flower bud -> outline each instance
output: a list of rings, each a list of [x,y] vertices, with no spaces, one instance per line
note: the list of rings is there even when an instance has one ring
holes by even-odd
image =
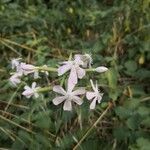
[[[98,67],[94,70],[97,72],[102,73],[107,71],[109,69],[103,66],[100,67]]]

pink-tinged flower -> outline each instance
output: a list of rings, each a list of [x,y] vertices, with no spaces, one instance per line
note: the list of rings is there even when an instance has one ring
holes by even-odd
[[[20,63],[21,58],[16,58],[15,60],[15,58],[11,60],[11,63],[12,69],[18,68],[18,67]]]
[[[18,72],[25,74],[23,75],[29,75],[27,74],[34,73],[36,71],[35,68],[35,66],[29,64],[23,63],[21,63],[19,67]]]
[[[96,104],[97,100],[99,104],[100,103],[103,95],[103,93],[100,93],[98,87],[97,82],[95,86],[94,85],[92,80],[90,80],[93,91],[94,92],[87,92],[86,94],[86,98],[91,101],[92,101],[90,105],[90,109],[95,109]]]
[[[21,63],[19,67],[18,72],[23,73],[21,74],[27,75],[31,73],[34,73],[34,79],[40,78],[39,73],[39,72],[36,68],[36,67],[30,64],[22,63]]]
[[[85,70],[79,66],[82,65],[83,65],[83,61],[78,57],[73,61],[68,61],[62,62],[63,65],[62,66],[58,68],[58,76],[60,76],[67,72],[67,71],[71,70],[70,73],[69,78],[68,80],[69,84],[77,84],[78,80],[78,78],[81,79],[85,76]]]
[[[22,75],[23,74],[16,73],[12,75],[9,80],[10,82],[13,86],[17,86],[17,84],[18,84],[22,81],[20,79]]]
[[[100,67],[98,67],[94,70],[97,72],[102,73],[107,71],[109,69],[103,66]]]
[[[85,68],[91,67],[91,65],[93,61],[93,60],[90,54],[85,54],[83,55],[77,54],[76,53],[75,58],[79,58],[78,57],[83,61],[83,66],[82,64],[83,68]]]
[[[67,72],[67,71],[71,70],[70,73],[69,78],[68,80],[69,84],[77,84],[78,78],[81,79],[85,76],[85,70],[79,66],[83,65],[83,61],[78,57],[73,61],[68,61],[62,62],[63,65],[58,68],[58,76],[60,76]]]
[[[25,91],[21,94],[27,97],[28,98],[32,97],[30,96],[35,96],[36,99],[37,97],[38,99],[39,95],[37,91],[40,87],[36,87],[36,82],[33,82],[31,87],[27,86],[24,87]]]
[[[66,92],[61,86],[58,85],[53,87],[53,91],[58,93],[62,95],[63,96],[61,96],[54,98],[52,102],[55,104],[53,105],[58,105],[63,102],[64,102],[63,109],[66,111],[71,111],[72,109],[72,102],[74,102],[79,105],[81,105],[83,102],[81,98],[78,96],[81,95],[85,94],[85,89],[83,88],[78,88],[77,90],[73,91],[72,91],[74,87],[75,86],[72,86],[68,85],[68,88]]]

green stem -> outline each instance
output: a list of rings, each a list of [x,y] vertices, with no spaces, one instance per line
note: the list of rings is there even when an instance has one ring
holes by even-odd
[[[57,68],[49,67],[36,67],[37,70],[42,71],[55,72],[57,72]]]
[[[45,87],[37,89],[38,94],[40,92],[44,92],[52,90],[52,87],[48,86],[50,87]]]
[[[36,67],[37,70],[42,71],[55,72],[57,72],[58,69],[57,68],[49,67]],[[85,69],[85,71],[90,72],[96,71],[95,70],[95,68],[88,68],[90,69]]]
[[[94,72],[95,70],[95,68],[88,68],[90,69],[85,69],[85,71],[90,72]]]

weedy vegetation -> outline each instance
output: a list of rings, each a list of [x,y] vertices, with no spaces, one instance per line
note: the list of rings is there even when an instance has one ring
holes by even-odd
[[[149,150],[150,144],[150,81],[150,62],[150,0],[62,0],[1,0],[0,3],[0,149],[5,150],[9,149],[18,150],[40,150],[59,149],[65,150],[69,149],[94,150]],[[83,71],[78,77],[74,77],[76,71],[72,67],[64,73],[64,68],[59,70],[57,69],[63,66],[60,62],[69,61],[73,61],[74,56],[78,54],[88,56],[88,62],[94,62],[88,68],[81,66],[77,60],[76,67],[86,68],[86,76]],[[81,90],[83,95],[78,93],[72,95],[64,94],[65,100],[80,95],[80,97],[74,99],[71,107],[69,102],[69,107],[64,101],[58,105],[58,97],[62,92],[55,93],[61,85],[66,92],[68,85],[73,86],[76,90],[81,87],[84,87],[86,91]],[[22,69],[24,70],[17,77],[14,70],[12,70],[11,61],[15,58],[22,58],[19,63],[23,62],[21,69],[16,67],[18,64],[13,64],[17,71]],[[99,68],[97,71],[90,68],[96,68],[100,66],[106,66],[103,68]],[[33,77],[35,70],[39,72],[39,78],[36,73]],[[74,70],[72,76],[70,70]],[[95,95],[91,97],[93,91]]]

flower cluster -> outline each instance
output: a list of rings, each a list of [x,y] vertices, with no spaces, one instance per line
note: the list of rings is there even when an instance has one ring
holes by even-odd
[[[30,64],[28,64],[21,62],[21,58],[15,59],[13,59],[11,63],[12,65],[12,69],[16,69],[16,71],[10,78],[10,82],[15,86],[21,82],[21,78],[23,75],[27,75],[32,73],[34,74],[34,78],[39,78],[39,70],[49,75],[48,72],[52,70],[58,72],[58,76],[60,76],[68,72],[69,72],[69,76],[67,80],[67,90],[64,90],[62,86],[58,85],[53,86],[53,91],[59,94],[60,96],[54,98],[52,101],[54,105],[58,105],[63,102],[64,102],[63,109],[67,111],[71,111],[72,109],[72,102],[77,103],[75,104],[81,105],[83,102],[83,98],[85,94],[87,99],[91,101],[90,108],[91,109],[95,109],[96,105],[96,103],[100,103],[102,99],[103,93],[99,92],[97,81],[95,85],[94,84],[92,80],[90,80],[93,91],[88,91],[83,87],[78,88],[74,90],[75,87],[80,79],[81,79],[85,76],[87,71],[93,71],[101,73],[106,71],[108,70],[106,67],[102,66],[96,68],[92,68],[92,64],[93,60],[89,54],[86,54],[82,55],[78,54],[74,56],[73,60],[71,60],[65,61],[60,63],[60,67],[57,69],[48,67],[45,65],[42,67],[37,67]],[[33,81],[31,88],[30,87],[26,85],[24,88],[24,92],[21,94],[29,98],[33,95],[36,99],[39,95],[38,92],[41,87],[36,87],[36,83],[34,82]]]
[[[10,78],[10,82],[13,86],[17,86],[17,83],[18,85],[21,81],[21,77],[24,75],[26,76],[30,74],[33,74],[34,79],[40,78],[39,77],[39,72],[36,66],[22,62],[21,63],[21,58],[16,58],[18,59],[12,59],[11,61],[11,65],[12,69],[15,69],[16,70],[12,75]],[[43,72],[47,75],[50,74],[46,71],[40,71]],[[45,64],[43,67],[47,67]]]
[[[10,78],[10,82],[11,82],[13,86],[17,86],[17,83],[18,85],[21,81],[21,77],[24,75],[27,75],[31,73],[34,73],[34,77],[37,78],[38,76],[37,72],[35,68],[35,66],[21,62],[21,58],[17,58],[19,59],[12,59],[11,61],[12,69],[16,69],[15,73],[13,73],[13,74]]]

